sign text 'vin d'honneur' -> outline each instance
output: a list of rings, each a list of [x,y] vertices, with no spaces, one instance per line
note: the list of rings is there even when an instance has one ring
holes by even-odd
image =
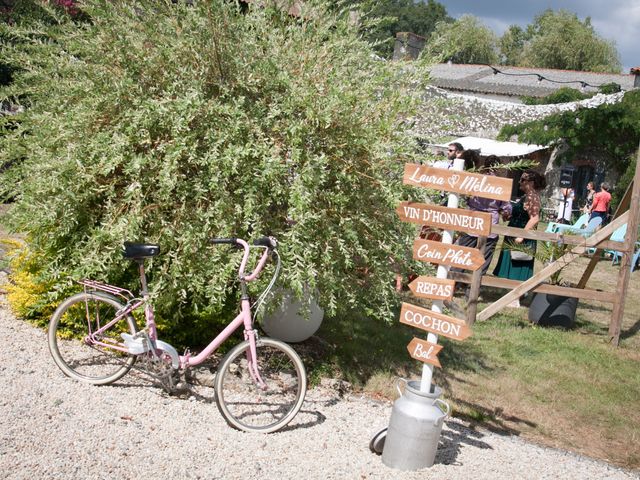
[[[443,169],[416,164],[405,164],[403,182],[407,184],[467,195],[506,201],[511,200],[512,180],[496,176]]]
[[[396,210],[402,221],[414,223],[421,225],[427,225],[445,229],[452,229],[458,231],[462,231],[480,236],[488,236],[491,229],[491,214],[486,212],[478,212],[469,210],[431,205],[421,203],[405,202],[401,202],[398,206]]]

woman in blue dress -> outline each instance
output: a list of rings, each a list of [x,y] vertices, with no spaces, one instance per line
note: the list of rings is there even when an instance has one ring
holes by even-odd
[[[533,170],[528,170],[521,175],[520,182],[520,189],[524,194],[513,206],[510,220],[507,226],[531,230],[535,229],[540,219],[541,201],[539,192],[546,187],[546,181],[543,175]],[[536,246],[535,240],[526,240],[520,237],[505,237],[501,253],[493,273],[499,277],[523,281],[528,279],[533,275],[534,259],[528,260],[515,260],[511,258],[511,251],[509,247],[514,244],[525,245],[535,252]],[[511,306],[520,306],[517,299]]]

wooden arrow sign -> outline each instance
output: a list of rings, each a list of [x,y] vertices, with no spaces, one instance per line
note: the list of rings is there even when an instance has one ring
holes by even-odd
[[[489,175],[485,175],[460,171],[443,169],[416,164],[405,164],[403,183],[422,187],[480,197],[506,201],[510,200],[512,188],[512,179]]]
[[[420,261],[446,265],[474,271],[482,267],[485,261],[483,254],[478,249],[449,244],[441,244],[443,243],[428,240],[416,239],[413,246],[413,258]]]
[[[400,317],[400,322],[423,330],[458,340],[463,340],[471,335],[471,331],[464,321],[420,307],[407,303],[403,303],[401,308]]]
[[[414,337],[408,345],[407,348],[411,357],[422,362],[431,364],[437,367],[442,368],[437,355],[443,347],[443,346],[422,340]]]
[[[401,220],[418,224],[433,226],[447,230],[455,230],[475,234],[479,236],[488,236],[491,229],[491,214],[484,212],[476,212],[468,210],[431,205],[419,203],[405,202],[401,202],[396,210]]]
[[[413,294],[418,297],[422,298],[442,300],[452,300],[455,286],[455,281],[448,279],[440,279],[433,277],[423,276],[419,276],[408,285]]]

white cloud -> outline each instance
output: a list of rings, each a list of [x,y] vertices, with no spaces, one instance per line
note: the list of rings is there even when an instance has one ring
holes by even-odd
[[[594,27],[600,36],[607,39],[612,39],[616,42],[616,46],[621,55],[625,73],[628,73],[629,67],[640,65],[640,60],[637,47],[640,36],[640,4],[635,5],[619,6],[613,9],[610,9],[607,16],[593,18],[592,23]]]

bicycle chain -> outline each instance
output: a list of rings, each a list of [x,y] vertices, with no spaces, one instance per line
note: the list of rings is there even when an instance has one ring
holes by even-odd
[[[132,365],[131,369],[146,375],[159,384],[167,393],[172,394],[180,392],[188,389],[187,385],[179,371],[175,370],[170,364],[160,358],[148,353],[137,355],[136,362]],[[91,345],[87,345],[103,355],[114,359],[113,356]],[[127,361],[116,357],[115,359],[118,363],[125,365]],[[141,363],[145,366],[138,366],[137,363]]]

